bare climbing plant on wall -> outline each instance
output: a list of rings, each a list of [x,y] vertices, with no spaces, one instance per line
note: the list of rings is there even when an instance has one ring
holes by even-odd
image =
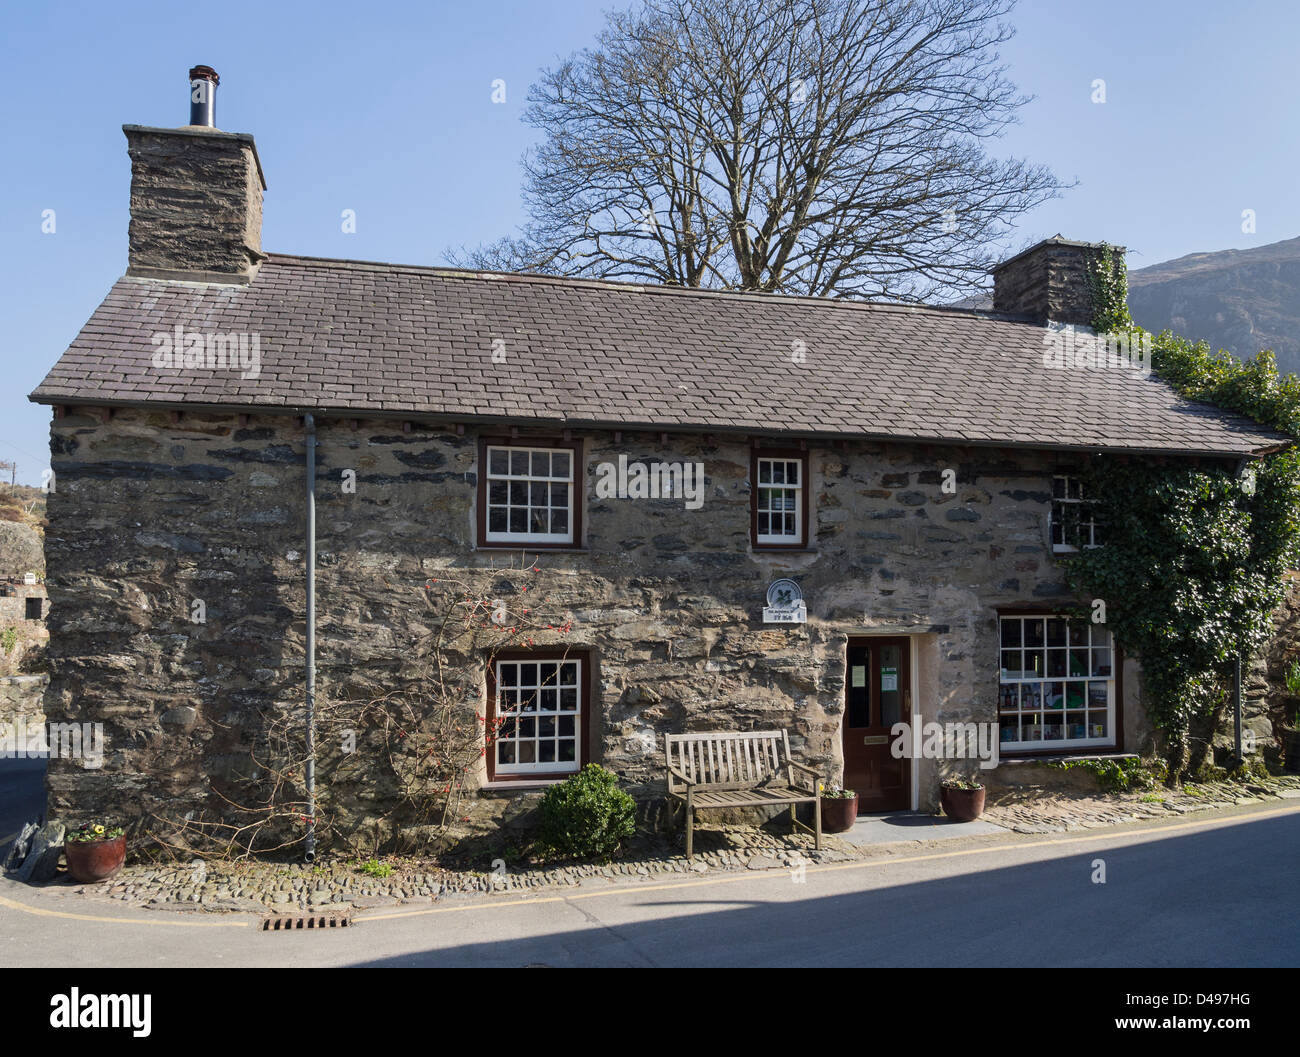
[[[486,706],[486,674],[504,651],[548,647],[553,655],[566,655],[573,623],[545,590],[545,575],[539,561],[524,557],[510,568],[446,571],[413,588],[410,604],[420,610],[427,633],[402,648],[401,665],[382,692],[359,697],[326,687],[316,706],[316,835],[321,848],[338,847],[357,853],[441,850],[453,837],[465,797],[502,727]],[[214,788],[212,809],[201,817],[179,818],[157,815],[154,835],[161,845],[181,853],[235,857],[291,851],[301,845],[307,825],[305,716],[302,707],[268,710],[242,777]]]

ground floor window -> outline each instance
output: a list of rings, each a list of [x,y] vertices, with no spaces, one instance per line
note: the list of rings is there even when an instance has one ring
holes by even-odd
[[[585,658],[581,656],[531,654],[494,659],[489,688],[488,743],[490,777],[562,775],[577,772],[585,761],[587,705]]]
[[[1000,617],[1000,679],[998,705],[1001,751],[1115,745],[1114,651],[1108,630],[1089,621],[1052,615],[1009,615]]]

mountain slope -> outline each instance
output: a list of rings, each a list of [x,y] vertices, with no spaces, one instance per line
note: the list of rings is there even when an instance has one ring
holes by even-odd
[[[1282,371],[1300,374],[1300,237],[1250,249],[1191,254],[1129,273],[1129,307],[1136,322],[1153,333],[1168,328],[1185,337],[1208,342],[1214,348],[1225,348],[1240,357],[1251,357],[1264,348],[1272,348]]]

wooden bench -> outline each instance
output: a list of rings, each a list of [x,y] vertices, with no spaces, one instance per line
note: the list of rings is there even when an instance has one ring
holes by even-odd
[[[792,760],[785,730],[746,732],[715,732],[666,735],[667,784],[670,802],[679,803],[685,809],[686,855],[693,858],[693,824],[696,810],[764,807],[789,804],[792,826],[814,834],[816,848],[821,848],[821,824],[819,790],[820,774],[813,768]],[[796,818],[798,804],[813,803],[814,827],[808,827]]]

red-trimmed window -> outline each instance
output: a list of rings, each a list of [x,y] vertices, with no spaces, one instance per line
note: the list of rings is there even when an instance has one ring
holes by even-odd
[[[480,486],[480,543],[487,546],[574,546],[580,539],[579,487],[577,473],[579,448],[575,445],[551,445],[540,442],[524,443],[503,443],[484,441],[481,450],[483,471]]]
[[[806,452],[755,450],[752,459],[752,543],[755,548],[803,548],[807,546],[809,514],[808,460]]]
[[[587,760],[589,705],[589,658],[583,653],[512,653],[494,658],[489,676],[488,776],[493,779],[510,779],[560,777],[577,772]]]

